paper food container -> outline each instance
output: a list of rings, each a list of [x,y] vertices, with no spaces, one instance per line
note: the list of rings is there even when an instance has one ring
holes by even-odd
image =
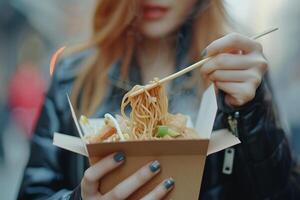
[[[93,144],[88,144],[81,138],[59,133],[54,133],[53,144],[57,146],[65,149],[88,157],[91,165],[92,165],[103,157],[111,153],[121,151],[125,153],[126,157],[125,163],[120,167],[106,176],[101,181],[101,185],[100,192],[105,193],[109,191],[120,182],[150,161],[157,160],[161,163],[161,171],[159,174],[129,197],[129,199],[140,199],[162,181],[167,178],[172,177],[175,181],[175,187],[165,199],[180,200],[185,199],[194,200],[198,199],[206,157],[211,154],[234,145],[240,143],[238,139],[228,131],[224,129],[212,133],[212,130],[217,110],[217,105],[214,87],[212,84],[205,92],[202,99],[195,128],[199,135],[199,139],[148,140],[134,141],[108,142]],[[70,103],[75,123],[82,138],[82,130]]]

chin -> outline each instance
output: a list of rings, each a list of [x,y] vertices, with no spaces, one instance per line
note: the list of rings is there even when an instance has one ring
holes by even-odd
[[[143,36],[150,39],[156,39],[168,37],[173,31],[173,29],[171,27],[161,24],[157,25],[148,25],[141,27],[141,29],[140,31]]]

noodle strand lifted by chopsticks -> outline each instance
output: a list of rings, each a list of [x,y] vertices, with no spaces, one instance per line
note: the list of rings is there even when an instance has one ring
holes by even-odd
[[[142,93],[136,96],[130,97],[130,94],[138,90],[143,86],[136,86],[131,89],[123,98],[121,105],[121,113],[126,122],[130,128],[131,134],[132,139],[155,139],[155,130],[158,125],[166,124],[166,119],[168,115],[168,101],[167,96],[164,89],[160,84],[158,86],[150,90],[146,91],[146,90]],[[131,109],[129,117],[126,115],[125,110],[130,104]]]

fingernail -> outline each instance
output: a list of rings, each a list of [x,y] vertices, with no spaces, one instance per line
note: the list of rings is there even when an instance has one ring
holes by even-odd
[[[201,54],[201,58],[204,58],[207,54],[207,49],[206,48],[202,50]]]
[[[160,163],[156,160],[157,161],[153,161],[150,165],[149,167],[151,172],[153,172],[153,173],[160,169]]]
[[[125,155],[121,152],[119,152],[115,154],[114,157],[113,157],[116,162],[120,162],[124,160],[125,160]]]
[[[168,179],[164,182],[164,186],[167,190],[173,186],[174,184],[174,180],[171,178]]]

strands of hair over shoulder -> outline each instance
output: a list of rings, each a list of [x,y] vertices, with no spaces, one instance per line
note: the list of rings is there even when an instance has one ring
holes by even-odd
[[[83,113],[89,116],[92,115],[99,105],[103,100],[107,86],[107,74],[111,65],[118,60],[121,60],[121,77],[125,79],[127,75],[129,64],[131,60],[135,43],[135,25],[138,21],[139,5],[140,0],[128,0],[124,1],[112,0],[101,0],[96,7],[93,22],[93,35],[89,41],[80,45],[73,47],[68,54],[76,53],[90,48],[94,48],[96,52],[93,56],[89,57],[84,63],[82,69],[77,78],[73,87],[71,96],[72,100],[81,113]]]
[[[136,86],[131,89],[123,98],[121,105],[121,113],[127,124],[130,128],[131,134],[133,138],[132,139],[156,139],[155,132],[155,128],[159,125],[165,124],[168,116],[168,101],[167,96],[163,87],[160,85],[148,91],[145,90],[143,93],[133,97],[130,97],[130,93],[131,94],[143,86]],[[125,111],[128,106],[130,106],[130,114],[128,117],[125,112]]]

